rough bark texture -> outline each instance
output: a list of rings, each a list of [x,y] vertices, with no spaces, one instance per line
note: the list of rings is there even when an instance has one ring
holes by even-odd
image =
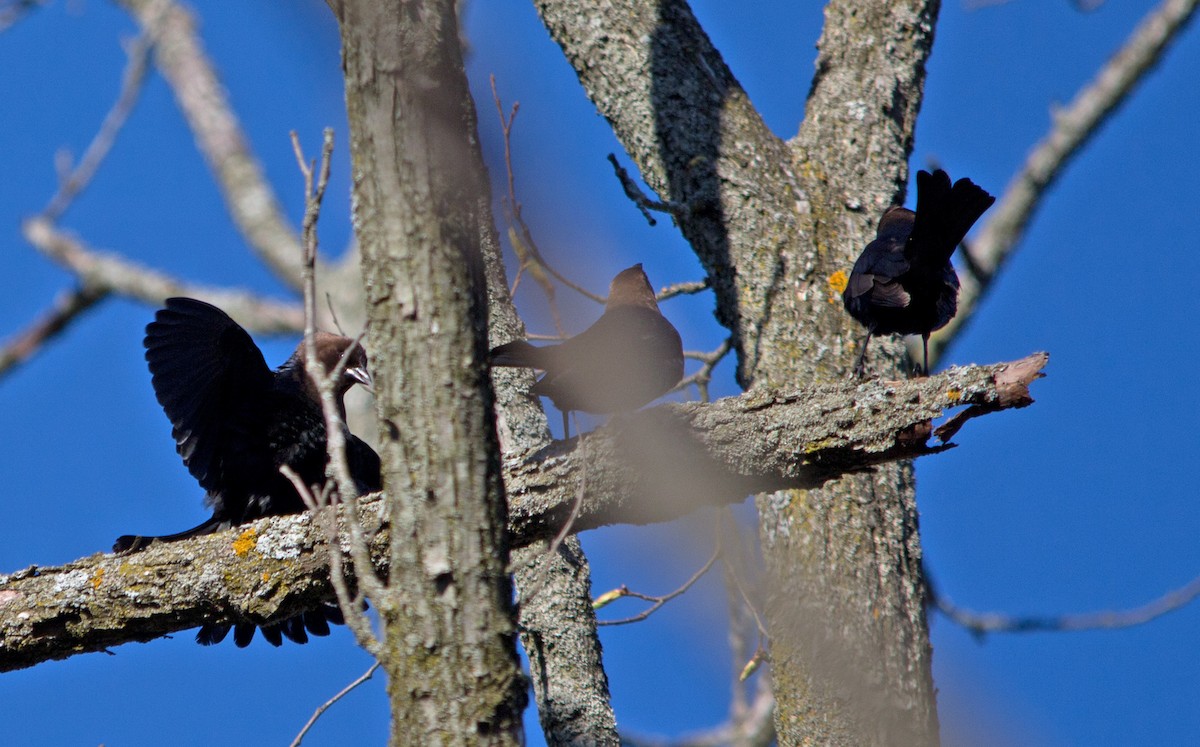
[[[535,698],[544,735],[549,745],[618,745],[619,741],[591,598],[590,567],[577,537],[568,537],[556,554],[548,555],[546,541],[514,546],[511,563],[518,592],[518,622],[521,642],[528,656]],[[502,454],[535,452],[549,445],[551,439],[539,398],[529,393],[535,376],[528,369],[496,368],[492,371],[496,403],[497,428]],[[525,329],[514,309],[493,222],[487,220],[480,222],[489,299],[490,346],[525,337]],[[479,214],[489,215],[486,203]]]
[[[477,210],[487,193],[486,175],[476,139],[475,114],[464,74],[454,2],[378,3],[367,0],[331,1],[341,26],[354,179],[354,215],[367,287],[368,347],[373,351],[385,489],[397,499],[388,502],[391,537],[389,594],[374,601],[384,622],[384,667],[389,676],[393,744],[518,744],[521,740],[525,682],[518,665],[505,533],[505,513],[490,385],[483,361],[487,350],[486,301]]]
[[[830,282],[835,272],[849,267],[881,209],[902,196],[938,1],[863,2],[830,1],[805,120],[795,140],[787,145],[770,133],[682,0],[615,0],[582,4],[565,0],[534,0],[546,25],[650,186],[663,197],[689,206],[678,224],[709,271],[718,301],[717,319],[732,330],[743,386],[769,388],[822,381],[845,374],[859,333],[841,310]],[[937,738],[911,466],[901,465],[815,492],[760,497],[760,530],[772,583],[768,610],[781,743],[933,744]],[[813,655],[837,640],[838,666],[863,673],[861,682],[847,688]],[[899,360],[903,348],[891,341],[874,349],[874,360]],[[794,599],[806,599],[811,626],[794,629]]]
[[[1042,353],[1012,363],[956,369],[919,381],[832,384],[810,390],[770,394],[751,393],[709,404],[665,404],[588,433],[582,448],[577,439],[506,461],[505,482],[513,499],[508,529],[514,546],[538,546],[525,560],[547,561],[540,544],[559,530],[573,507],[586,474],[587,487],[572,532],[613,523],[642,523],[675,519],[701,506],[739,503],[751,489],[812,485],[891,459],[903,459],[940,448],[926,444],[931,432],[949,439],[969,416],[1030,404],[1028,387],[1048,361]],[[231,531],[150,549],[132,556],[94,555],[63,567],[28,569],[0,578],[0,672],[166,634],[218,617],[263,621],[293,612],[329,595],[323,525],[305,515],[268,519]],[[596,710],[599,699],[581,681],[601,674],[598,646],[575,638],[589,633],[583,628],[554,629],[551,623],[582,613],[587,594],[557,595],[554,575],[534,568],[528,579],[547,579],[534,598],[537,607],[553,607],[530,630],[529,649],[591,658],[565,663],[546,653],[548,675],[568,677],[564,683],[547,682],[547,701],[567,709],[585,706],[582,716],[555,716],[563,734],[606,734]],[[644,450],[647,436],[657,440],[665,423],[673,435],[653,448],[660,458],[630,460],[629,453]],[[396,495],[399,503],[413,505],[429,498],[422,485]],[[928,420],[961,405],[971,405],[935,432]],[[368,531],[378,528],[379,503],[365,502],[362,509]],[[380,569],[387,570],[386,530],[376,536]],[[681,464],[680,471],[662,475],[663,463]],[[586,585],[586,574],[567,568],[580,585]]]

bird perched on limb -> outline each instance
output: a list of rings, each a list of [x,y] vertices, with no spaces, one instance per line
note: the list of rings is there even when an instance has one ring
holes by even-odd
[[[307,508],[292,481],[280,471],[285,465],[317,493],[325,486],[328,457],[325,421],[317,387],[305,371],[306,347],[303,341],[287,361],[272,372],[248,333],[219,308],[191,298],[170,298],[146,328],[145,349],[156,397],[171,423],[177,450],[189,471],[206,492],[205,502],[213,512],[211,518],[191,529],[165,536],[124,535],[115,541],[115,552],[135,552],[155,541],[171,542],[204,535],[267,516],[300,513]],[[314,337],[317,359],[328,376],[346,356],[348,360],[333,389],[345,429],[343,396],[354,383],[371,384],[365,351],[352,339],[322,332]],[[332,604],[261,627],[265,639],[278,646],[284,636],[303,644],[309,634],[328,635],[328,622],[341,623],[341,612]],[[381,489],[380,459],[372,448],[346,430],[346,456],[359,495]],[[204,645],[219,643],[229,631],[229,624],[205,624],[196,637]],[[237,646],[250,643],[256,626],[248,621],[234,624]]]
[[[928,375],[928,341],[931,333],[947,324],[956,313],[959,281],[949,258],[971,227],[994,202],[994,197],[965,177],[953,183],[945,171],[939,169],[933,172],[919,171],[916,178],[917,203],[915,212],[899,206],[888,207],[880,219],[875,240],[868,244],[855,263],[843,294],[844,306],[851,315],[868,329],[854,367],[854,375],[862,376],[867,345],[874,334],[920,334],[923,342],[923,374]]]
[[[492,349],[489,356],[492,366],[529,367],[546,372],[530,390],[535,394],[548,397],[563,414],[564,437],[569,437],[569,412],[574,411],[602,414],[631,411],[670,391],[683,377],[683,348],[678,332],[659,310],[655,294],[640,263],[620,272],[611,282],[604,313],[591,327],[559,344],[537,347],[521,339]]]

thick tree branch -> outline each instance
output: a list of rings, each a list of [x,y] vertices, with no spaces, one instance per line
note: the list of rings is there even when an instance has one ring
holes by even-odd
[[[644,523],[674,519],[704,506],[741,502],[747,493],[764,489],[814,486],[873,465],[935,452],[947,447],[928,444],[932,420],[951,408],[966,405],[997,410],[1024,406],[1033,401],[1026,390],[1048,360],[1043,353],[1013,363],[955,368],[928,379],[898,382],[836,383],[801,391],[752,393],[707,404],[669,404],[623,417],[588,435],[587,492],[573,531],[617,523]],[[264,520],[229,532],[151,548],[134,556],[94,555],[59,568],[33,568],[0,578],[0,672],[133,641],[145,641],[220,617],[260,622],[288,615],[330,596],[324,529],[306,514]],[[583,468],[576,457],[577,440],[505,460],[505,478],[510,500],[509,530],[514,545],[526,545],[553,536],[572,507]],[[366,502],[361,513],[378,524],[379,502]],[[372,547],[382,563],[387,532],[379,532]]]
[[[1031,150],[1021,169],[1008,185],[980,232],[969,244],[971,272],[960,273],[961,287],[957,316],[930,339],[930,359],[935,362],[970,321],[996,275],[1016,250],[1044,195],[1070,161],[1123,103],[1129,98],[1195,14],[1200,0],[1165,0],[1144,18],[1119,50],[1065,108],[1054,111],[1051,131]]]

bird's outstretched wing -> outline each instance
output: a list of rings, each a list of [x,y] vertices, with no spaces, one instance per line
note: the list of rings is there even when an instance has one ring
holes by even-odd
[[[219,308],[190,298],[170,298],[146,329],[144,345],[156,395],[173,426],[177,449],[192,476],[210,493],[222,489],[227,458],[240,461],[253,458],[260,439],[256,434],[262,428],[260,411],[272,386],[273,375],[250,335]]]

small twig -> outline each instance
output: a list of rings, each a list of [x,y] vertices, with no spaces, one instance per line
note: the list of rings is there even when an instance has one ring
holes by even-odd
[[[694,384],[697,388],[697,399],[706,402],[710,400],[708,388],[715,366],[732,350],[732,336],[724,340],[719,347],[710,352],[684,351],[684,357],[689,359],[702,361],[701,369],[683,378],[670,392],[680,391]]]
[[[514,174],[511,151],[511,133],[513,122],[519,109],[519,104],[514,103],[510,114],[506,119],[493,75],[490,80],[494,102],[501,122],[504,146],[508,194],[504,201],[506,217],[510,225],[508,233],[510,243],[517,254],[521,270],[527,270],[543,289],[555,320],[556,328],[561,334],[563,330],[558,314],[554,286],[547,277],[547,273],[565,286],[598,303],[605,303],[604,297],[593,293],[567,278],[548,263],[536,243],[528,226],[523,219],[520,202],[516,199]]]
[[[291,743],[290,747],[298,747],[308,732],[325,711],[356,688],[369,680],[380,666],[380,662],[376,661],[367,671],[323,704],[319,706],[309,720]]]
[[[1116,629],[1131,627],[1143,624],[1186,606],[1200,595],[1200,576],[1186,584],[1142,606],[1122,611],[1109,611],[1057,616],[1018,616],[995,613],[981,613],[959,607],[941,594],[933,591],[932,585],[928,584],[929,595],[938,611],[957,624],[980,637],[990,633],[1014,633]]]
[[[120,92],[116,101],[106,115],[99,129],[77,164],[61,181],[58,190],[42,212],[42,217],[51,222],[57,221],[69,207],[72,202],[88,185],[108,154],[135,107],[141,93],[149,65],[150,52],[153,46],[152,35],[148,29],[131,41],[127,47],[128,63],[123,73]]]
[[[73,321],[84,312],[109,295],[107,290],[85,285],[78,288],[61,293],[55,300],[52,307],[23,331],[13,336],[0,350],[0,378],[19,365],[24,363],[35,354],[51,339],[59,334]]]
[[[644,620],[670,601],[686,592],[712,568],[721,553],[721,547],[719,539],[717,545],[711,557],[681,586],[668,594],[660,596],[652,596],[633,591],[624,585],[599,597],[594,604],[598,606],[602,606],[610,602],[623,597],[630,597],[645,601],[652,602],[652,606],[633,616],[615,620],[598,620],[596,625],[607,626],[630,624]]]
[[[614,169],[616,175],[626,195],[638,208],[651,226],[657,226],[657,221],[650,215],[650,211],[654,211],[669,214],[676,219],[680,219],[690,214],[691,210],[687,204],[676,202],[667,202],[654,200],[645,195],[630,176],[625,168],[620,165],[614,154],[610,153],[607,157]]]
[[[681,295],[693,295],[704,291],[711,287],[710,279],[705,279],[700,281],[687,281],[678,283],[665,287],[658,292],[655,299],[660,302]]]
[[[317,359],[314,341],[316,308],[315,267],[318,243],[316,230],[321,206],[328,181],[333,145],[333,130],[325,128],[320,166],[306,160],[295,131],[290,134],[299,169],[304,176],[306,208],[302,226],[302,248],[304,255],[301,272],[304,295],[305,323],[306,372],[317,385],[324,417],[331,475],[342,503],[349,507],[350,553],[359,592],[351,593],[343,561],[340,537],[335,522],[330,531],[329,553],[331,582],[346,621],[361,646],[378,658],[383,646],[373,632],[361,606],[364,596],[378,599],[383,595],[384,583],[374,569],[367,540],[358,519],[359,513],[356,485],[350,473],[346,453],[345,425],[333,392],[335,378],[326,375]]]

